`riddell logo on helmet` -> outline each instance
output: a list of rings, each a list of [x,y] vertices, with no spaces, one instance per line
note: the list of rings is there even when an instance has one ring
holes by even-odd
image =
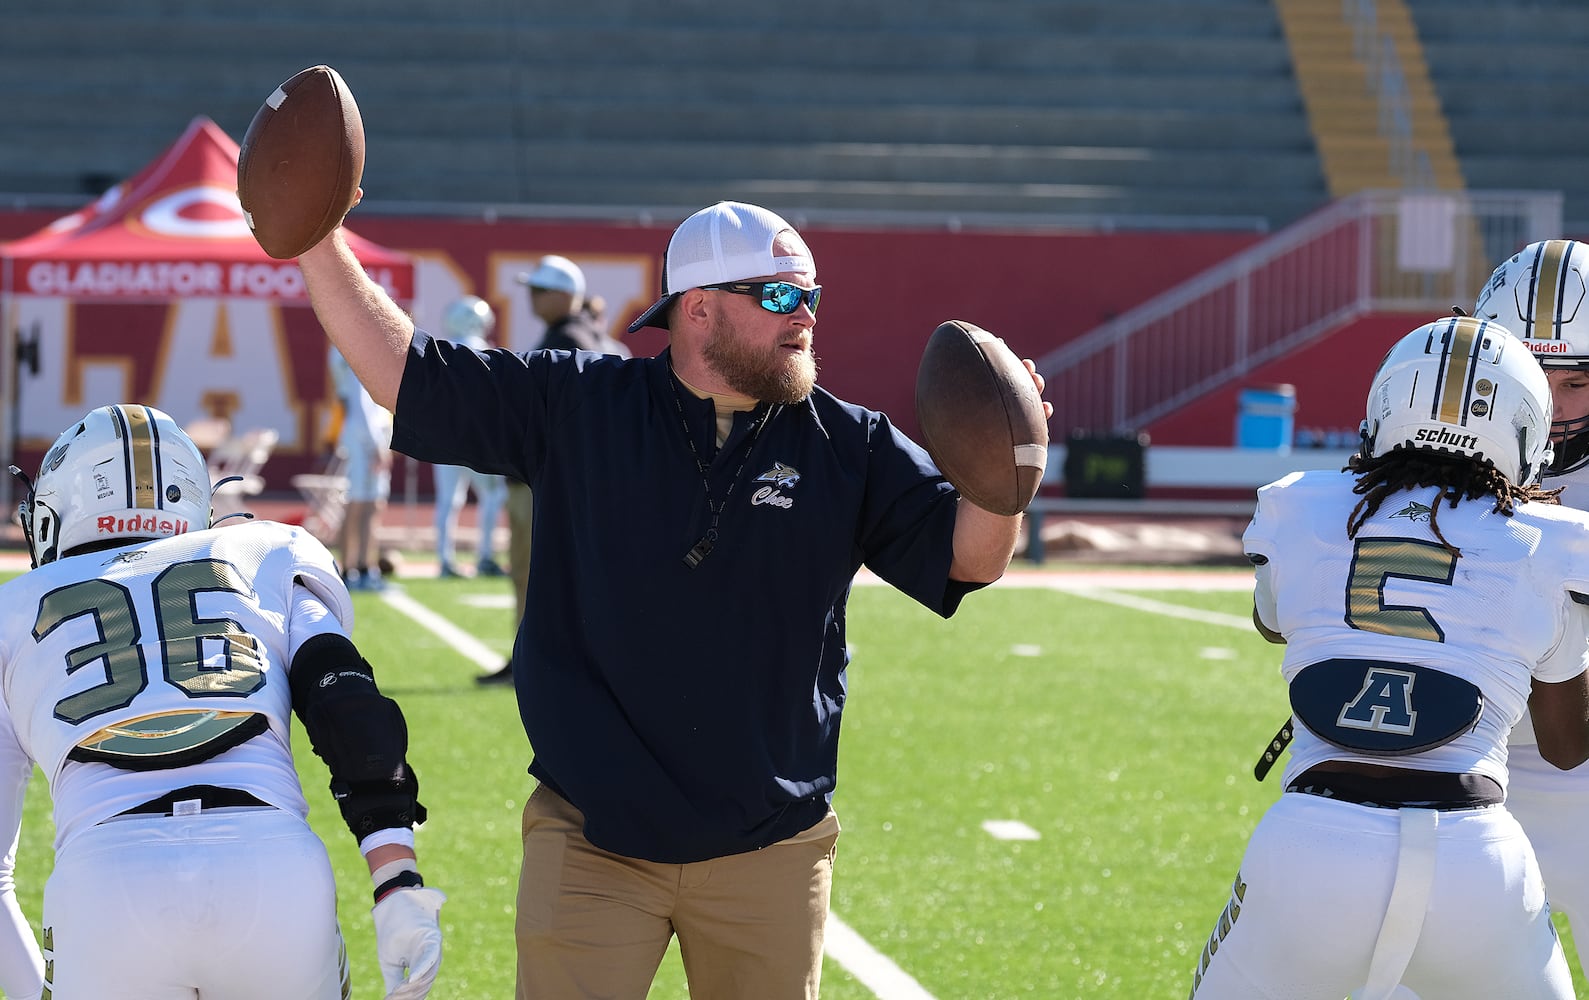
[[[1414,435],[1415,440],[1432,444],[1453,446],[1458,448],[1473,449],[1479,445],[1476,435],[1451,433],[1443,428],[1432,429],[1422,428],[1417,430]]]
[[[160,518],[153,515],[136,516],[125,518],[112,515],[101,515],[96,520],[96,531],[101,534],[144,533],[154,536],[164,536],[185,533],[189,530],[189,524],[186,520],[170,518]]]
[[[1527,343],[1531,351],[1536,354],[1567,354],[1572,352],[1572,345],[1562,341],[1544,341],[1532,340]]]

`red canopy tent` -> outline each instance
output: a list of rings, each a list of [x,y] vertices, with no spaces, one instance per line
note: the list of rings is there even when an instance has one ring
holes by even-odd
[[[267,427],[280,433],[271,480],[310,468],[317,456],[314,431],[325,396],[326,341],[309,306],[297,264],[269,258],[247,229],[236,195],[237,144],[208,117],[198,116],[163,154],[92,203],[21,239],[0,246],[0,385],[10,405],[0,407],[0,459],[28,467],[69,422],[96,405],[121,401],[144,402],[165,410],[183,425],[205,417],[224,417],[238,430]],[[350,243],[367,270],[400,303],[413,298],[414,274],[411,258],[349,234]],[[9,476],[0,498],[9,507]]]

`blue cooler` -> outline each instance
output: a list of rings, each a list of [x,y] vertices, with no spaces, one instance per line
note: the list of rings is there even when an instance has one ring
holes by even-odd
[[[1246,388],[1239,391],[1237,399],[1236,446],[1240,448],[1266,449],[1289,453],[1293,439],[1296,399],[1294,385],[1284,384]]]

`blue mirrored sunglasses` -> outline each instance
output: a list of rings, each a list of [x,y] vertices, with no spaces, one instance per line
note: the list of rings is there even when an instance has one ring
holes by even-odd
[[[782,315],[792,314],[804,301],[814,316],[817,311],[822,289],[820,285],[807,289],[782,281],[760,283],[750,282],[726,283],[698,286],[706,290],[719,290],[731,293],[758,297],[762,308],[770,312]]]

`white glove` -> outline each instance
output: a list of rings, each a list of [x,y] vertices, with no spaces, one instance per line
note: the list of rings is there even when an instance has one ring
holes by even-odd
[[[377,941],[377,954],[387,992],[387,1000],[419,1000],[427,996],[441,964],[442,938],[438,917],[445,895],[436,888],[415,887],[394,890],[380,900],[372,909]]]

